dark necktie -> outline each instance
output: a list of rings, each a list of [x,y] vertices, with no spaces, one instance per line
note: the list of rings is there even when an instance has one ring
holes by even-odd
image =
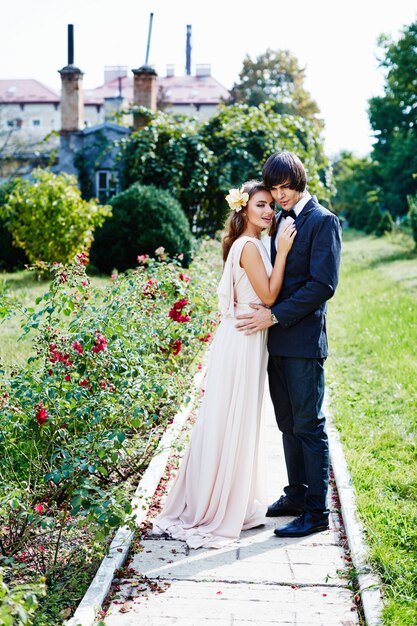
[[[283,210],[282,213],[282,218],[285,219],[288,217],[292,217],[295,220],[297,216],[293,209],[288,210],[290,211]]]

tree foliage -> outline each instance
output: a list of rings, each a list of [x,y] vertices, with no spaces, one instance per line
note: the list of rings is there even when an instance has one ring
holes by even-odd
[[[384,95],[372,98],[369,102],[369,111],[370,123],[377,139],[373,149],[373,158],[378,164],[380,183],[384,196],[384,203],[393,216],[405,215],[408,211],[407,196],[416,194],[417,188],[417,179],[412,176],[417,170],[417,82],[416,74],[417,56],[417,21],[404,28],[398,42],[386,36],[381,36],[379,42],[383,54],[379,64],[385,71]]]
[[[223,226],[227,205],[224,198],[229,188],[239,185],[249,178],[260,178],[263,164],[271,153],[284,149],[297,152],[308,170],[309,189],[324,201],[330,198],[331,175],[328,161],[324,154],[321,138],[313,123],[298,116],[275,113],[272,102],[257,107],[239,104],[221,107],[218,113],[205,122],[188,121],[166,113],[157,113],[147,126],[123,141],[121,153],[123,172],[123,188],[135,181],[154,185],[170,192],[179,202],[186,215],[193,230],[200,234],[204,233],[212,235]]]
[[[178,200],[191,225],[193,225],[198,208],[204,197],[206,190],[212,155],[201,139],[199,123],[195,120],[162,112],[150,115],[148,125],[121,141],[122,181],[122,188],[126,189],[134,183],[138,182],[144,185],[153,185],[167,191]]]
[[[229,188],[239,186],[246,180],[254,178],[260,179],[263,165],[270,154],[280,150],[288,150],[297,153],[307,169],[309,190],[317,195],[323,200],[328,200],[330,195],[330,168],[322,146],[320,138],[312,123],[298,116],[277,114],[274,110],[271,102],[256,107],[247,105],[236,105],[224,107],[208,121],[202,131],[203,140],[213,154],[213,161],[210,170],[209,182],[203,205],[203,215],[218,225],[222,223],[227,207],[223,197]],[[205,224],[205,229],[209,230],[209,224]]]
[[[235,83],[232,89],[232,103],[243,103],[253,106],[258,106],[267,101],[273,102],[274,111],[281,114],[288,114],[300,116],[311,121],[319,131],[323,126],[323,122],[318,116],[320,112],[318,106],[304,86],[305,76],[305,68],[300,67],[297,58],[287,50],[273,50],[269,48],[254,60],[248,55],[244,58],[242,70],[239,75],[239,82]]]
[[[379,210],[381,192],[378,184],[377,165],[368,157],[358,158],[348,151],[344,151],[333,161],[333,172],[336,191],[332,197],[332,206],[336,213],[346,218],[350,226],[361,230],[367,228],[370,213],[375,209],[381,214]]]
[[[38,168],[32,174],[30,179],[18,179],[4,206],[0,208],[0,215],[12,235],[15,245],[23,249],[32,263],[69,262],[77,252],[86,251],[90,248],[93,238],[94,229],[101,224],[110,213],[110,207],[98,205],[97,200],[84,201],[76,184],[76,178],[67,174],[54,175],[51,171]]]

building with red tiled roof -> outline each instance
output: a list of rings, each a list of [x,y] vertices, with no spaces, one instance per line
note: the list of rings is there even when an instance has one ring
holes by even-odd
[[[62,122],[64,109],[62,96],[38,81],[30,79],[0,80],[0,143],[3,147],[3,154],[20,164],[21,171],[29,171],[34,163],[38,163],[40,158],[46,160],[53,149],[59,148],[59,168],[76,174],[73,162],[75,149],[81,150],[94,143],[94,134],[108,135],[110,141],[115,141],[115,137],[131,132],[134,122],[132,115],[124,114],[121,120],[119,114],[134,104],[134,77],[128,74],[128,67],[105,67],[104,84],[94,89],[84,89],[80,80],[80,115],[71,140]],[[172,66],[168,66],[166,76],[160,77],[152,70],[156,77],[157,107],[173,113],[196,116],[203,121],[215,114],[220,104],[229,100],[230,93],[212,76],[208,65],[197,65],[195,75],[175,76]],[[97,175],[112,171],[106,156],[106,163],[101,164]],[[68,71],[77,70],[82,78],[82,72],[70,64],[60,72],[63,79]],[[0,176],[6,176],[8,172],[4,161]],[[95,186],[99,195],[98,182]],[[49,135],[48,141],[43,140]]]
[[[195,115],[203,120],[207,119],[217,111],[219,105],[229,99],[230,95],[229,91],[212,76],[209,65],[196,65],[196,75],[175,76],[172,66],[168,66],[166,76],[157,76],[158,107],[171,112],[187,115]],[[111,67],[105,69],[105,75],[114,75],[110,80],[105,80],[104,84],[94,89],[84,91],[85,119],[89,125],[99,123],[110,117],[116,106],[124,110],[133,103],[133,78],[127,75],[127,68],[123,67],[117,68],[113,72]]]
[[[11,129],[20,129],[28,141],[43,137],[52,130],[59,130],[60,119],[59,108],[61,95],[34,79],[0,79],[0,131],[6,132]]]
[[[0,104],[33,104],[46,103],[59,105],[60,99],[60,95],[56,92],[34,79],[0,79]]]
[[[29,145],[41,140],[52,131],[60,131],[60,110],[61,94],[33,79],[0,79],[0,137],[13,132],[13,140],[9,145]],[[157,76],[157,89],[158,107],[170,112],[188,115],[194,115],[204,121],[216,112],[221,103],[227,101],[230,95],[228,90],[212,76],[208,65],[197,65],[195,75],[175,76],[172,66],[167,66],[166,76]],[[86,126],[91,127],[115,120],[117,111],[126,109],[133,104],[133,77],[128,75],[128,67],[105,67],[105,82],[99,87],[92,89],[84,89],[84,122]],[[123,124],[132,126],[131,116],[124,116]]]

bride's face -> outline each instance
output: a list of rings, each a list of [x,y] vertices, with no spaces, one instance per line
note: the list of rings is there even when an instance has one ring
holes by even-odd
[[[248,223],[252,225],[257,229],[268,229],[271,225],[274,215],[275,207],[274,200],[270,192],[266,191],[258,191],[249,199],[246,211]]]

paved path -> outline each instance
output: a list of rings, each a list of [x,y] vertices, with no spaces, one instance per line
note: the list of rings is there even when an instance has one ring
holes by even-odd
[[[330,530],[299,539],[278,538],[273,535],[274,526],[284,524],[292,518],[268,519],[266,526],[242,533],[239,541],[220,550],[207,549],[189,550],[182,542],[145,536],[142,542],[143,550],[131,556],[128,578],[123,579],[117,589],[104,621],[107,626],[163,626],[174,624],[185,626],[260,626],[280,625],[315,626],[350,626],[360,623],[348,584],[347,568],[349,559],[341,545],[343,537],[337,512],[332,509]],[[280,494],[286,478],[280,437],[274,419],[272,407],[267,393],[267,426],[269,499],[273,502]],[[331,491],[330,502],[334,502],[334,495]]]

